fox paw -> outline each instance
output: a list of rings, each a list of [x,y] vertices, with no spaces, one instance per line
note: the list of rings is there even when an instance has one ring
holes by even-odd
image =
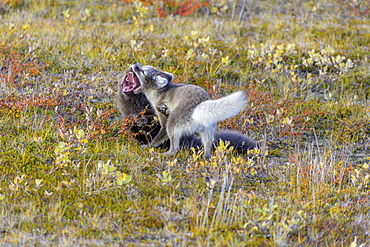
[[[165,156],[170,156],[171,157],[175,155],[175,153],[173,152],[168,151],[164,153],[161,154]]]

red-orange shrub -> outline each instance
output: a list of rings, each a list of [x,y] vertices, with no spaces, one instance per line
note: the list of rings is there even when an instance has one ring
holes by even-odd
[[[207,6],[209,5],[209,1],[201,0],[140,0],[140,1],[144,6],[148,6],[152,5],[156,7],[157,9],[157,15],[161,18],[170,15],[174,15],[187,16],[192,14],[198,9],[202,7]],[[123,0],[127,3],[132,3],[135,1],[133,0]]]
[[[15,84],[19,85],[23,83],[22,79],[30,76],[34,76],[40,73],[40,71],[48,65],[38,64],[33,57],[32,51],[26,54],[22,54],[14,47],[15,43],[8,42],[6,43],[0,43],[0,63],[4,65],[0,69],[0,80],[6,82],[8,86]]]

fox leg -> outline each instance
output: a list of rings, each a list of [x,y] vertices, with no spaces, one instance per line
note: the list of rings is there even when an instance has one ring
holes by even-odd
[[[159,132],[151,142],[149,145],[152,146],[157,147],[161,144],[168,139],[168,136],[165,128],[161,128]]]
[[[165,115],[158,112],[157,113],[157,114],[159,118],[161,127],[158,133],[154,138],[149,145],[152,146],[156,147],[158,146],[168,139],[167,130],[167,118]]]
[[[180,140],[186,131],[186,127],[181,121],[182,118],[177,115],[175,110],[174,113],[176,114],[170,114],[167,124],[167,133],[170,140],[170,149],[165,153],[163,154],[168,155],[172,156],[177,153],[180,148]]]
[[[168,129],[168,134],[170,141],[170,149],[163,155],[169,155],[171,156],[177,153],[179,149],[180,141],[180,139],[182,135],[182,133],[180,129],[174,129],[170,128],[172,129]]]
[[[205,158],[208,159],[212,158],[211,157],[211,154],[212,144],[214,140],[214,133],[216,129],[216,125],[212,125],[214,126],[209,126],[204,128],[203,130],[199,132],[204,149]]]

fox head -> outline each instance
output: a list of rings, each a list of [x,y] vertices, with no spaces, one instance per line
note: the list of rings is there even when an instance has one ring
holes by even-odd
[[[139,93],[143,92],[144,93],[149,90],[157,90],[161,89],[165,87],[172,82],[174,76],[170,73],[164,71],[160,71],[156,69],[151,66],[144,66],[136,62],[132,65],[132,67],[131,68],[133,72],[138,79],[139,83],[138,87],[134,90],[135,93]]]

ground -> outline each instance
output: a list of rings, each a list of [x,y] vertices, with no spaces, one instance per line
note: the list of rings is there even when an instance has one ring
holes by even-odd
[[[54,1],[2,0],[0,7],[0,246],[336,246],[370,246],[370,103],[369,99],[370,89],[370,4],[366,1],[339,0],[299,1],[195,1],[191,0],[141,1]],[[196,84],[208,90],[214,99],[241,89],[248,91],[249,101],[246,108],[235,118],[219,123],[219,127],[237,130],[256,139],[260,148],[243,155],[236,154],[225,144],[215,150],[211,161],[204,161],[201,151],[183,150],[172,158],[162,156],[160,149],[142,148],[124,131],[125,127],[114,102],[117,82],[134,61],[174,73],[176,82]]]

